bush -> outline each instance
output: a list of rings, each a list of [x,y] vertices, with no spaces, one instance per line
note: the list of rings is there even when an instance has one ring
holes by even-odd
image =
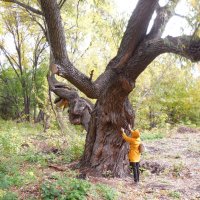
[[[8,191],[2,190],[0,188],[0,200],[17,200],[18,199],[16,194],[11,192],[6,192]]]
[[[174,199],[180,199],[181,196],[179,192],[177,191],[172,191],[170,192],[169,192],[168,196],[173,198]]]
[[[156,140],[161,139],[163,138],[165,134],[164,131],[163,131],[160,129],[153,129],[150,131],[145,130],[144,132],[141,132],[141,139],[145,141],[146,140]]]
[[[42,196],[44,200],[58,199],[73,200],[82,200],[86,199],[86,195],[89,190],[91,186],[89,182],[86,181],[73,178],[67,179],[69,178],[59,178],[58,180],[52,183],[53,182],[45,182],[41,187],[42,192]]]

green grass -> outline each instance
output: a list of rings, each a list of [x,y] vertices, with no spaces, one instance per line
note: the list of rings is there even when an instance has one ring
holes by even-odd
[[[149,131],[145,131],[141,133],[141,139],[145,141],[146,140],[158,140],[164,138],[165,134],[166,133],[159,131],[161,130],[153,130]]]
[[[168,196],[174,199],[180,199],[181,197],[180,193],[177,191],[170,191],[168,194]]]
[[[54,176],[54,181],[48,181],[44,182],[41,186],[41,191],[42,199],[46,200],[50,200],[59,199],[59,200],[63,199],[68,200],[86,200],[88,195],[92,196],[98,199],[107,200],[116,200],[118,196],[118,194],[116,190],[106,185],[102,184],[93,185],[89,182],[87,180],[83,180],[74,178],[71,178],[67,176]]]
[[[27,124],[27,123],[18,124],[13,122],[0,120],[0,149],[2,153],[0,156],[1,163],[0,164],[0,200],[18,200],[18,194],[13,192],[12,188],[18,189],[22,187],[34,184],[40,185],[40,194],[44,200],[58,199],[73,200],[86,200],[88,195],[98,197],[103,200],[115,200],[117,196],[117,192],[112,188],[102,184],[94,185],[89,182],[89,181],[76,178],[77,174],[71,170],[52,173],[49,176],[48,181],[44,181],[41,176],[43,176],[43,172],[38,170],[39,168],[46,169],[49,164],[58,164],[62,167],[63,164],[79,159],[83,152],[85,137],[85,133],[80,133],[76,134],[74,129],[65,137],[59,135],[59,131],[49,130],[45,135],[41,135],[41,127]],[[53,146],[60,149],[60,154],[56,154],[49,152],[42,151],[34,146],[34,142],[41,144],[45,143],[49,147]],[[63,145],[63,140],[68,140],[68,145]],[[24,148],[23,144],[28,144]],[[30,194],[30,198],[32,194]]]
[[[60,134],[60,131],[55,129],[49,130],[45,133],[42,132],[43,129],[41,125],[37,125],[29,123],[16,123],[12,121],[5,121],[0,119],[0,161],[0,200],[7,199],[11,200],[13,199],[17,199],[17,194],[12,192],[12,188],[16,189],[29,184],[39,184],[38,182],[41,178],[42,172],[38,172],[38,168],[46,168],[52,164],[60,164],[61,166],[74,160],[79,159],[83,152],[85,137],[85,133],[75,127],[69,125],[69,129],[68,135],[64,136]],[[74,173],[69,172],[65,177],[68,182],[64,187],[64,179],[59,178],[56,183],[42,183],[41,191],[45,198],[45,190],[50,196],[54,196],[58,195],[56,189],[56,184],[63,189],[68,186],[68,199],[82,199],[86,194],[86,188],[89,188],[89,183],[77,179],[73,176],[73,180],[68,178]],[[55,147],[59,149],[59,154],[57,154],[40,149],[35,142],[42,145],[45,144],[48,148]],[[62,198],[63,192],[61,190],[60,192]],[[64,144],[66,140],[68,144]]]
[[[70,200],[85,200],[88,196],[90,197],[103,200],[115,200],[119,198],[120,194],[118,191],[113,188],[103,184],[93,184],[86,180],[81,180],[76,178],[77,176],[76,172],[70,170],[49,172],[49,174],[44,174],[45,170],[50,170],[48,166],[56,164],[62,168],[65,164],[79,159],[83,153],[86,133],[81,129],[69,125],[67,135],[60,134],[59,130],[54,129],[49,130],[45,133],[42,132],[43,126],[26,123],[17,123],[10,121],[6,121],[0,120],[0,169],[0,200],[13,200],[18,199],[17,192],[21,187],[38,185],[40,194],[44,200],[58,199],[59,200],[63,199]],[[141,136],[142,140],[156,140],[161,139],[167,135],[167,130],[155,129],[150,131],[143,131]],[[51,147],[58,148],[59,152],[58,154],[50,152]],[[179,166],[174,166],[174,172],[179,173]],[[174,193],[170,195],[178,196],[178,194]],[[31,192],[29,199],[33,198]],[[44,149],[40,146],[44,144]]]

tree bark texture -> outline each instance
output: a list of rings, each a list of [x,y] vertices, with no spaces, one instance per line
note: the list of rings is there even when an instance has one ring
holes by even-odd
[[[93,168],[98,175],[107,174],[108,171],[110,175],[121,177],[127,175],[129,163],[127,159],[128,146],[123,140],[119,131],[121,127],[127,127],[130,123],[132,126],[134,121],[133,117],[134,115],[131,104],[129,102],[127,97],[132,89],[132,85],[125,79],[121,77],[120,79],[116,78],[105,90],[101,96],[96,103],[91,115],[90,125],[86,140],[85,150],[84,155],[81,162],[83,166],[88,166]]]
[[[79,97],[76,91],[69,90],[66,86],[58,84],[54,79],[53,76],[49,77],[49,82],[51,90],[56,93],[60,97],[69,101],[70,111],[71,115],[70,120],[73,123],[82,123],[87,131],[87,135],[84,154],[81,162],[82,166],[88,169],[92,169],[101,175],[109,172],[114,176],[124,177],[128,172],[128,158],[127,160],[128,145],[122,139],[120,132],[120,127],[126,128],[128,124],[134,125],[134,113],[128,99],[128,95],[134,88],[136,79],[157,56],[163,53],[171,52],[185,57],[193,61],[200,61],[200,40],[192,36],[172,37],[161,38],[164,28],[171,17],[178,1],[169,2],[169,6],[160,7],[157,0],[139,0],[137,5],[129,20],[127,27],[118,50],[117,54],[108,64],[105,71],[93,82],[86,76],[76,69],[69,60],[66,50],[65,37],[60,15],[59,7],[55,0],[41,0],[41,7],[48,28],[50,44],[55,60],[55,73],[65,78],[90,98],[98,99],[94,107],[85,100]],[[152,29],[148,34],[147,30],[154,11],[157,13]]]

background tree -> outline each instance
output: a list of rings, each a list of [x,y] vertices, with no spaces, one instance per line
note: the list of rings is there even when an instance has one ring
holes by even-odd
[[[138,79],[137,84],[135,89],[130,96],[133,107],[136,114],[136,126],[145,129],[150,129],[154,127],[160,128],[161,127],[165,127],[167,123],[174,125],[179,123],[190,124],[199,124],[198,115],[199,111],[199,89],[197,88],[200,80],[200,77],[194,71],[196,67],[193,63],[189,62],[186,60],[181,60],[176,56],[162,55],[148,67],[148,68]],[[194,95],[193,91],[196,91],[196,94]]]
[[[43,61],[44,63],[44,58],[42,55],[46,47],[46,43],[43,39],[43,34],[37,31],[33,25],[31,27],[31,22],[27,20],[24,24],[25,15],[20,13],[19,13],[14,10],[12,12],[7,10],[2,15],[2,19],[4,23],[4,32],[5,34],[2,38],[0,46],[1,53],[3,54],[7,61],[7,63],[1,66],[2,70],[2,75],[1,77],[7,89],[5,78],[11,83],[15,79],[17,84],[13,84],[12,88],[16,89],[12,91],[8,90],[10,97],[10,101],[19,101],[16,103],[11,105],[9,109],[14,108],[12,107],[16,106],[17,113],[11,117],[14,118],[19,117],[28,121],[30,120],[32,110],[34,113],[34,119],[36,115],[36,109],[38,104],[36,98],[38,94],[40,89],[38,83],[41,87],[41,81],[39,84],[39,79],[37,76],[44,76],[45,71],[44,68],[41,70],[37,70]],[[9,76],[6,78],[7,69],[12,69],[14,73],[12,73],[12,78]],[[10,42],[6,42],[6,38],[9,38]],[[32,31],[35,31],[33,36]],[[11,42],[14,42],[12,47]],[[17,93],[18,90],[22,93]],[[43,74],[40,73],[43,72]]]

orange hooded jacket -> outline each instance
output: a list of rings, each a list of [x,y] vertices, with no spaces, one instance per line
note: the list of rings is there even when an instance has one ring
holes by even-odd
[[[125,141],[129,143],[130,147],[129,154],[128,153],[129,161],[132,162],[139,162],[140,160],[140,155],[141,155],[139,151],[139,146],[141,142],[140,135],[139,131],[137,130],[133,131],[131,131],[132,137],[128,137],[123,131],[123,134],[122,135]]]

